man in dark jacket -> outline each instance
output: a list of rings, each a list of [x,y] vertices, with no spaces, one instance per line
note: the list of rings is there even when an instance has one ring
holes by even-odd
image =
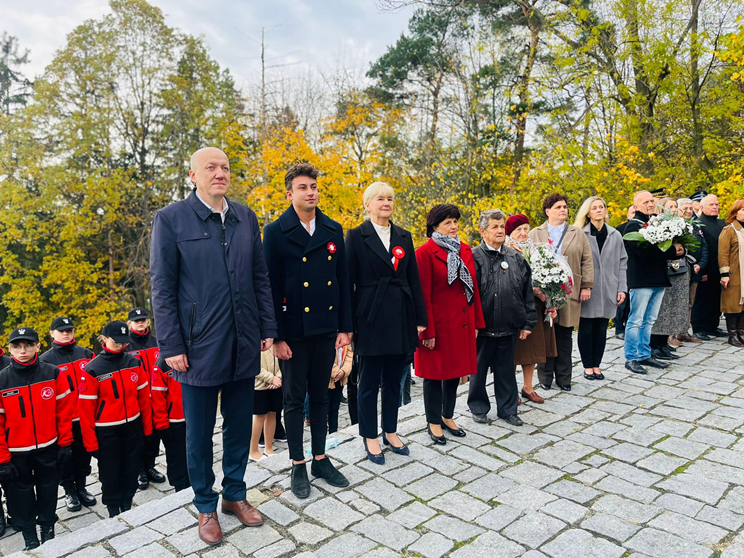
[[[252,210],[225,197],[230,187],[230,168],[227,156],[218,148],[203,148],[192,155],[190,177],[196,188],[187,199],[171,204],[157,213],[152,226],[151,263],[153,313],[157,324],[160,354],[174,371],[181,386],[186,427],[188,471],[195,495],[194,502],[199,512],[199,535],[207,544],[217,544],[223,539],[216,512],[218,495],[212,488],[214,483],[212,437],[219,399],[223,421],[223,453],[222,512],[236,515],[242,523],[253,526],[263,523],[262,515],[245,501],[246,487],[244,477],[248,456],[252,422],[254,379],[260,370],[260,351],[270,349],[277,334],[269,282],[257,218]]]
[[[500,209],[482,211],[479,220],[479,229],[483,242],[473,250],[478,284],[486,328],[479,330],[477,342],[477,374],[470,379],[468,405],[476,422],[485,423],[491,406],[485,389],[489,367],[495,376],[493,384],[498,416],[513,426],[522,426],[522,422],[517,415],[518,391],[514,367],[514,353],[517,337],[524,339],[530,334],[537,321],[530,267],[521,255],[504,245],[506,216]]]
[[[325,454],[328,413],[328,388],[332,367],[338,349],[350,344],[353,329],[347,261],[342,227],[322,213],[317,207],[319,199],[317,180],[320,171],[308,163],[300,163],[290,167],[285,176],[286,193],[292,204],[277,220],[264,228],[264,243],[278,328],[273,353],[283,361],[284,417],[290,456],[292,460],[291,490],[300,499],[311,495],[303,451],[303,421],[305,395],[309,396],[309,416],[313,459],[310,472],[336,487],[346,487],[350,483],[332,464]]]
[[[719,328],[721,312],[720,307],[721,290],[718,260],[718,239],[725,225],[725,221],[718,218],[719,214],[719,201],[715,195],[707,195],[701,200],[700,205],[701,212],[698,218],[708,250],[708,264],[701,272],[704,278],[698,285],[695,301],[692,310],[691,322],[694,334],[698,339],[709,340],[713,337],[726,337],[727,333]]]
[[[698,248],[689,254],[694,260],[690,281],[689,305],[690,309],[690,318],[688,318],[688,331],[690,326],[691,312],[696,296],[697,289],[701,281],[703,281],[703,272],[707,266],[709,259],[707,243],[701,228],[697,223],[699,219],[694,215],[692,199],[687,198],[680,198],[678,202],[679,215],[686,219],[693,219],[693,234],[700,240],[700,244]],[[687,331],[677,336],[680,341],[699,343],[703,341]]]
[[[627,320],[630,312],[630,307],[629,298],[626,298],[617,308],[614,324],[615,328],[615,336],[619,339],[624,339]],[[630,220],[634,218],[636,211],[635,205],[628,206],[627,215],[628,221],[622,223],[616,227],[621,236],[625,234],[627,226]]]
[[[659,313],[665,289],[672,286],[667,276],[667,259],[677,259],[685,253],[681,244],[675,243],[668,250],[663,252],[655,245],[642,246],[640,242],[624,240],[628,258],[628,281],[631,308],[625,334],[625,367],[632,372],[639,374],[648,374],[643,364],[657,368],[667,368],[668,364],[660,362],[651,355],[650,341],[651,331]],[[638,231],[648,223],[656,205],[653,195],[647,191],[641,191],[634,196],[634,204],[637,210],[634,218],[630,220],[625,230],[625,234]]]

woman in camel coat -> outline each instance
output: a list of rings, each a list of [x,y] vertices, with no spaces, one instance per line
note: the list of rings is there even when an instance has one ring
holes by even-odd
[[[744,289],[742,285],[742,271],[744,267],[744,253],[741,249],[741,245],[744,241],[744,200],[740,199],[735,202],[728,214],[726,221],[727,225],[723,228],[718,241],[718,262],[721,275],[721,310],[725,315],[730,344],[737,347],[744,347]]]

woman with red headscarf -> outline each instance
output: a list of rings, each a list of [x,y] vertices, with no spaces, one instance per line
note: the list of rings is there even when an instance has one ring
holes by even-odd
[[[538,287],[533,287],[538,321],[531,334],[525,340],[517,339],[514,360],[515,367],[520,364],[524,378],[524,385],[521,393],[522,397],[536,403],[544,403],[544,399],[535,392],[533,386],[533,376],[536,364],[546,362],[547,357],[556,357],[557,351],[554,330],[552,326],[544,321],[545,311],[545,295]],[[530,227],[528,218],[520,213],[508,218],[505,226],[507,237],[505,244],[523,254],[527,251],[532,244],[528,237]]]

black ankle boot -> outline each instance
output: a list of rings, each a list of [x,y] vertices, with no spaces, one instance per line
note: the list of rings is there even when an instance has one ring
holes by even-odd
[[[38,548],[40,545],[35,526],[31,528],[22,532],[25,544],[25,551],[32,550]]]
[[[48,526],[41,526],[40,529],[41,541],[41,545],[48,541],[55,538],[54,525],[50,525]]]
[[[739,317],[726,315],[726,324],[728,335],[728,344],[735,347],[744,347],[744,342],[739,338],[737,326],[738,326]]]

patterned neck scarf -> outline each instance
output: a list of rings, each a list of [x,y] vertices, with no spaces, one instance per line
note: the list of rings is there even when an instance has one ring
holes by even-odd
[[[474,293],[473,281],[470,273],[460,256],[460,240],[434,231],[431,237],[437,245],[444,249],[447,253],[448,283],[451,286],[458,277],[465,287],[466,295],[468,303],[472,304]]]

